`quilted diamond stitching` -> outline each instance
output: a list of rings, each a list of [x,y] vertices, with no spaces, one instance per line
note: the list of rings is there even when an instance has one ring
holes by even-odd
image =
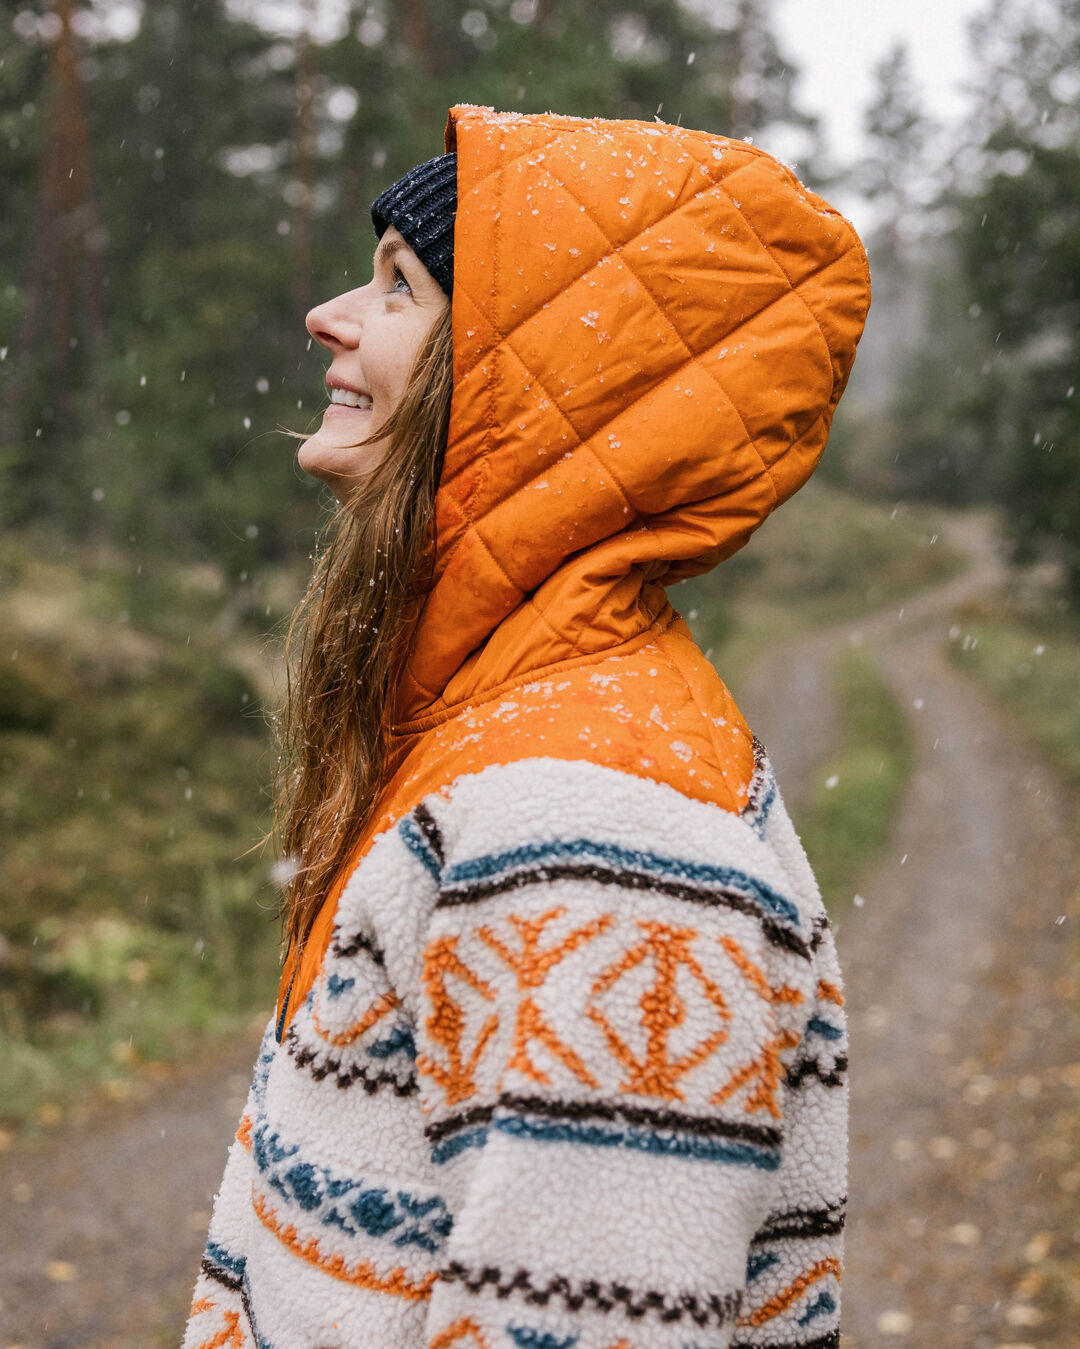
[[[802,286],[822,269],[816,269],[798,282],[792,282],[786,271],[771,251],[740,204],[735,201],[728,186],[728,180],[750,167],[751,162],[766,160],[776,165],[791,181],[799,190],[806,190],[796,177],[783,165],[758,147],[737,142],[733,142],[731,138],[721,137],[730,144],[739,144],[741,153],[745,156],[742,162],[734,165],[718,174],[713,171],[715,166],[693,153],[693,157],[700,168],[707,174],[712,184],[722,188],[732,205],[758,241],[764,252],[803,304],[818,328],[830,357],[830,362],[834,361],[834,354],[814,310],[799,292]],[[557,130],[544,144],[520,152],[512,157],[505,167],[510,166],[529,155],[547,151],[565,136],[577,134],[578,127]],[[857,243],[853,238],[840,255],[831,262],[838,262],[856,249]],[[679,128],[668,128],[668,134],[674,139],[679,140],[685,153],[692,154],[682,142]],[[642,146],[656,158],[656,151],[647,138],[642,138]],[[830,208],[826,213],[833,215],[841,222],[846,223],[840,213]],[[620,247],[625,247],[637,240],[644,231],[640,231]],[[674,210],[679,211],[701,194],[697,193]],[[538,119],[526,116],[519,119],[534,125]],[[565,184],[548,170],[544,170],[570,192]],[[592,222],[607,240],[607,235],[590,215]],[[614,252],[621,251],[613,247],[609,238],[609,249]],[[864,261],[863,270],[868,281],[868,270]],[[482,181],[486,182],[488,177],[501,170],[493,170],[492,174],[486,175]],[[539,311],[535,311],[520,322],[525,322]],[[651,222],[646,228],[652,228],[656,222]],[[569,284],[581,278],[576,276]]]
[[[657,226],[664,219],[671,218],[711,189],[710,185],[686,200],[678,209],[646,224],[622,245],[614,246],[605,232],[596,226],[607,243],[608,247],[601,259],[590,263],[581,271],[569,278],[555,294],[562,294],[589,275],[604,257],[615,255],[621,257],[623,249],[630,247],[638,241],[643,234]],[[491,320],[491,326],[498,336],[498,341],[484,350],[464,373],[463,377],[470,375],[485,358],[502,342],[512,337],[535,318],[551,300],[544,300],[524,315],[518,317],[512,326],[504,331]],[[548,177],[569,192],[561,180],[549,171],[544,170]],[[586,212],[591,222],[596,225],[595,220]]]
[[[714,384],[737,417],[749,444],[757,456],[773,490],[775,504],[779,502],[779,494],[771,472],[757,446],[756,438],[751,435],[740,410],[715,373],[705,366],[691,348],[670,317],[633,266],[623,256],[621,260],[652,302],[656,310],[687,353],[688,361],[693,361]],[[579,205],[601,233],[607,236],[588,208],[567,185],[563,184],[564,189]]]
[[[812,319],[822,338],[829,356],[831,366],[835,364],[835,355],[816,313],[801,291],[809,279],[819,273],[825,267],[817,269],[794,283],[741,206],[734,198],[727,181],[749,165],[745,164],[737,167],[722,179],[716,179],[716,185],[726,196],[757,240],[761,247],[786,280],[792,291],[801,302]],[[824,266],[833,265],[853,251],[854,244],[849,242],[848,247]],[[793,182],[799,182],[791,175]],[[706,173],[709,167],[705,166]]]
[[[695,155],[694,161],[709,177],[709,185],[702,188],[654,220],[649,221],[620,245],[615,245],[610,238],[587,209],[585,213],[608,246],[604,256],[621,255],[623,249],[630,247],[638,241],[643,234],[653,229],[664,220],[675,218],[703,195],[722,183],[724,177],[733,176],[748,165],[737,165],[728,170],[727,174],[720,177],[715,176],[710,165]],[[490,315],[489,320],[499,340],[480,354],[477,359],[463,374],[466,378],[487,355],[497,347],[501,341],[513,335],[518,329],[532,320],[551,300],[545,300],[526,314],[518,318],[510,328],[502,330]],[[546,166],[541,173],[558,185],[574,200],[582,204],[565,182]],[[561,294],[586,276],[598,264],[594,262],[566,282],[555,294]],[[790,288],[795,288],[787,274],[768,250],[762,245],[769,260]],[[562,132],[543,145],[545,152],[553,147],[563,137]],[[536,151],[530,150],[516,155],[508,162],[510,166]],[[727,196],[742,218],[747,219],[728,191]],[[760,151],[754,151],[753,147],[743,147],[757,158],[764,157]],[[654,146],[646,144],[645,148],[657,159]],[[747,222],[748,227],[761,244],[760,236]],[[748,323],[756,314],[743,321]],[[488,174],[483,181],[492,176]]]

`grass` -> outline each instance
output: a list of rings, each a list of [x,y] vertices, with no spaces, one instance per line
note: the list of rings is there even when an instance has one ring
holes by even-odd
[[[865,651],[851,650],[843,655],[836,672],[838,697],[847,715],[845,736],[837,751],[822,768],[821,785],[801,819],[802,839],[830,914],[842,913],[885,845],[911,765],[911,746],[907,723],[899,703],[877,673]]]
[[[949,654],[952,661],[962,670],[976,678],[1018,718],[1055,768],[1074,789],[1080,784],[1080,626],[1045,607],[1018,609],[1004,601],[996,609],[968,611],[959,615],[950,635]]]
[[[264,862],[246,854],[266,827],[267,728],[252,681],[227,660],[217,622],[227,601],[221,578],[206,569],[158,569],[147,577],[109,555],[85,552],[69,557],[23,538],[6,542],[0,552],[0,812],[6,843],[0,859],[0,1032],[6,1044],[0,1060],[0,1125],[19,1132],[59,1121],[77,1103],[101,1093],[119,1096],[149,1068],[188,1057],[207,1038],[249,1027],[255,1008],[268,1009],[275,993],[277,930]]]

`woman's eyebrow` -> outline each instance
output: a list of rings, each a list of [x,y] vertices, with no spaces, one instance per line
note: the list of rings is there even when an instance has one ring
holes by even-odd
[[[402,238],[383,239],[379,245],[373,258],[373,266],[377,267],[381,264],[389,261],[397,252],[408,248],[406,241]]]

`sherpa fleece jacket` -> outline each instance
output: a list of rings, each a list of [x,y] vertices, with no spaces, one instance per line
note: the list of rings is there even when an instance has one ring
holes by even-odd
[[[446,143],[459,154],[453,305],[454,391],[447,454],[436,502],[433,583],[413,631],[382,799],[301,949],[291,951],[213,1215],[184,1349],[725,1349],[838,1345],[847,1157],[847,1039],[841,978],[828,916],[760,745],[664,591],[727,557],[814,469],[852,362],[870,296],[865,257],[851,226],[765,152],[733,140],[658,124],[512,115],[453,108]]]

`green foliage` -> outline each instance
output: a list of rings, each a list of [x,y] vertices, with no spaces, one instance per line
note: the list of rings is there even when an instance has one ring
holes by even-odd
[[[1016,155],[969,201],[957,237],[970,292],[997,333],[1002,356],[994,395],[986,400],[979,420],[988,444],[1001,460],[1000,486],[1018,558],[1028,561],[1046,544],[1062,559],[1073,600],[1080,604],[1080,402],[1074,397],[1080,362],[1080,151],[1075,144],[1050,148],[1030,142],[1022,146],[1014,134],[1003,132],[990,143],[996,153]]]
[[[975,611],[961,616],[949,640],[949,657],[958,667],[978,679],[1020,719],[1049,760],[1072,786],[1080,786],[1080,668],[1080,629],[1062,623],[1060,613],[1035,610],[1025,612],[1005,605],[993,611]]]
[[[854,174],[866,197],[882,209],[883,221],[873,261],[880,261],[888,278],[898,280],[905,269],[904,230],[909,228],[925,168],[927,149],[935,128],[923,111],[906,45],[898,42],[878,61],[873,70],[875,89],[864,118],[867,152]]]
[[[219,569],[131,568],[112,551],[63,552],[30,535],[16,535],[0,551],[0,814],[6,842],[0,862],[0,888],[6,898],[0,928],[0,1030],[6,1045],[0,1076],[4,1114],[18,1123],[42,1101],[80,1095],[120,1071],[113,1052],[121,1045],[128,1065],[184,1056],[197,1036],[248,1027],[254,1008],[266,1011],[273,999],[277,965],[276,897],[265,884],[262,864],[248,854],[266,826],[267,729],[252,682],[228,657],[245,655],[241,639],[221,636],[230,603]]]
[[[1072,602],[1080,605],[1080,412],[1074,393],[1080,361],[1080,147],[1080,10],[1074,0],[994,0],[972,27],[978,72],[976,106],[933,210],[946,237],[930,253],[920,283],[928,299],[918,344],[906,359],[886,417],[891,453],[890,487],[954,503],[992,501],[1002,506],[1018,561],[1046,554],[1061,561]]]
[[[856,883],[865,875],[886,844],[910,769],[912,746],[902,709],[865,654],[854,650],[846,655],[838,670],[837,691],[846,724],[840,748],[821,771],[821,784],[802,824],[802,839],[828,909],[835,915],[848,906]]]
[[[994,335],[980,304],[972,299],[958,268],[955,240],[946,240],[924,256],[924,283],[927,292],[925,326],[918,342],[905,356],[888,405],[890,457],[886,467],[890,487],[905,496],[961,506],[1000,500],[1004,486],[1001,458],[992,445],[992,430],[1003,373],[994,360]]]

